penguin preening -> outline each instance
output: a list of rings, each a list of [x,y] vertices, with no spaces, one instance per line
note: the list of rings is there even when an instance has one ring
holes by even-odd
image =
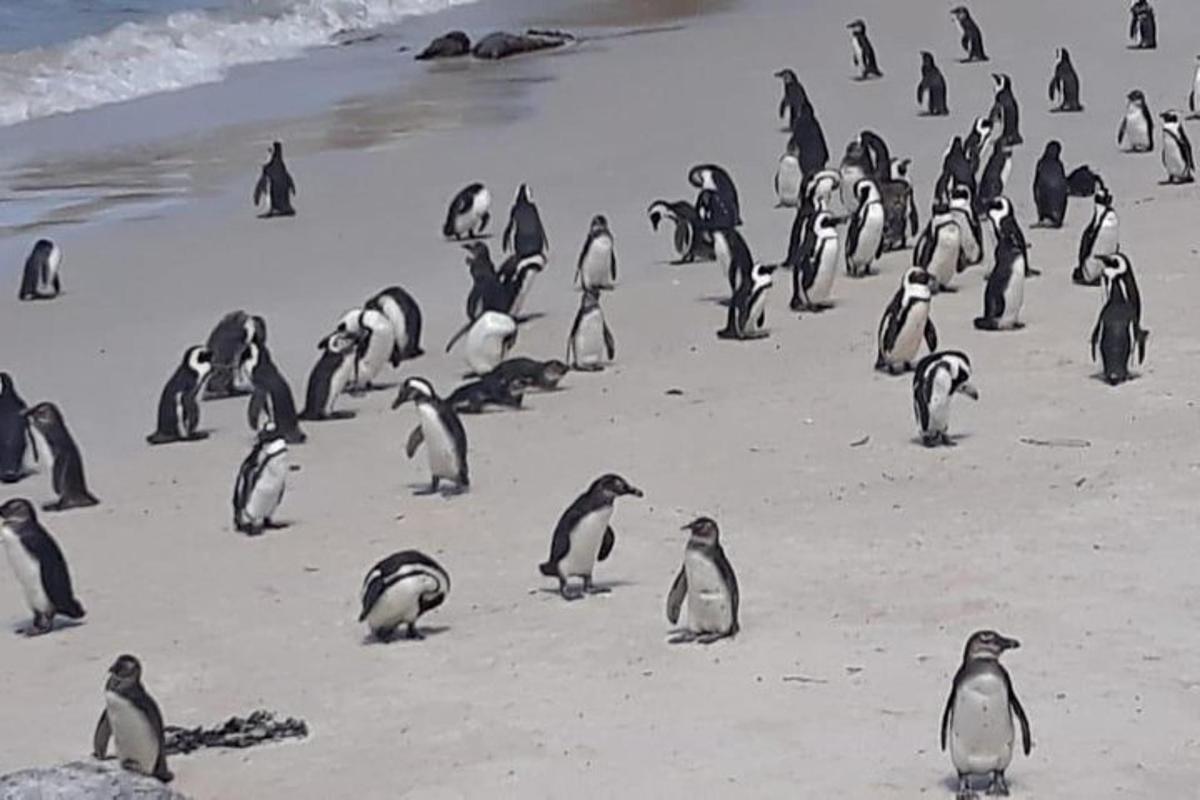
[[[672,241],[677,257],[676,264],[689,263],[699,260],[711,260],[713,256],[712,248],[711,233],[702,226],[700,218],[695,207],[687,201],[672,201],[656,200],[648,208],[648,214],[653,230],[657,231],[660,223],[665,219],[669,219],[674,225]]]
[[[39,239],[35,244],[25,262],[18,296],[19,300],[34,300],[53,299],[61,293],[61,282],[59,271],[62,259],[62,249],[48,239]]]
[[[242,309],[224,315],[213,328],[205,344],[212,356],[212,371],[205,386],[203,396],[205,400],[225,398],[248,393],[251,388],[240,373],[240,367],[250,343],[266,344],[267,335],[266,324],[262,317],[249,315]]]
[[[985,62],[989,60],[985,52],[982,34],[980,29],[965,6],[957,6],[949,12],[956,18],[962,32],[961,45],[965,53],[962,63]]]
[[[368,308],[355,308],[346,312],[337,324],[335,331],[353,338],[356,343],[354,374],[348,389],[351,393],[359,394],[376,389],[375,380],[388,362],[395,349],[395,332],[389,318],[380,311]]]
[[[367,300],[363,307],[366,310],[375,310],[383,313],[391,323],[395,342],[388,360],[393,367],[399,367],[402,361],[419,357],[424,354],[421,344],[423,321],[422,313],[416,299],[400,286],[389,286]]]
[[[1193,150],[1179,114],[1175,111],[1167,111],[1160,114],[1163,121],[1162,162],[1167,173],[1167,184],[1184,184],[1193,182],[1195,168]]]
[[[1093,212],[1092,218],[1081,236],[1077,265],[1072,274],[1073,282],[1085,285],[1095,285],[1100,283],[1103,265],[1099,257],[1114,255],[1120,250],[1120,227],[1119,218],[1113,206],[1113,198],[1108,189],[1102,183],[1095,189]]]
[[[945,116],[949,114],[947,102],[947,89],[945,79],[935,62],[933,54],[927,51],[921,51],[922,64],[921,69],[921,79],[917,88],[917,105],[925,105],[928,98],[926,110],[922,113],[928,116]]]
[[[668,621],[673,625],[678,623],[683,603],[687,601],[687,628],[675,634],[669,642],[676,643],[695,641],[707,645],[724,638],[733,637],[740,631],[739,616],[740,594],[736,576],[719,541],[719,531],[717,523],[709,517],[699,517],[681,529],[690,532],[682,565],[669,591],[666,610]]]
[[[1154,122],[1144,94],[1141,90],[1133,90],[1128,93],[1126,110],[1119,127],[1117,137],[1118,146],[1122,151],[1135,153],[1148,152],[1154,150]]]
[[[851,33],[853,60],[854,66],[860,70],[856,80],[863,81],[875,78],[882,78],[883,74],[878,65],[874,48],[867,34],[865,21],[859,19],[851,22],[847,26]]]
[[[596,562],[607,560],[615,544],[615,533],[609,523],[613,513],[615,500],[622,496],[643,497],[643,491],[629,484],[622,476],[610,473],[597,478],[566,510],[560,518],[553,533],[549,558],[538,567],[543,576],[558,578],[560,595],[566,600],[577,600],[586,594],[605,593],[609,589],[594,586],[592,577]],[[571,578],[581,578],[583,591],[572,595],[568,590]]]
[[[355,412],[334,410],[335,401],[353,383],[359,336],[343,331],[335,331],[317,344],[321,355],[311,371],[307,382],[305,406],[298,419],[310,421],[352,418]]]
[[[110,668],[105,688],[105,708],[100,717],[93,736],[93,755],[100,760],[106,758],[110,738],[115,740],[117,754],[124,769],[156,778],[165,783],[174,779],[167,766],[163,716],[157,704],[142,685],[142,666],[136,657],[126,654],[120,656]]]
[[[295,184],[284,163],[281,143],[277,141],[272,144],[270,160],[262,167],[262,172],[254,191],[254,205],[260,206],[264,197],[269,198],[269,207],[261,217],[294,216],[296,212],[291,204],[291,199],[296,193]]]
[[[740,204],[738,192],[734,181],[725,169],[715,164],[701,164],[690,168],[688,175],[688,180],[691,185],[702,192],[707,191],[715,192],[724,205],[731,218],[730,227],[740,226],[742,222],[740,214]],[[698,196],[697,208],[700,204]]]
[[[1157,49],[1157,29],[1155,13],[1148,0],[1133,0],[1130,10],[1131,19],[1128,37],[1132,40],[1131,49]]]
[[[423,378],[411,377],[406,379],[392,405],[393,410],[410,401],[416,406],[419,422],[407,439],[406,454],[410,460],[424,443],[431,474],[431,486],[427,494],[438,493],[440,481],[447,480],[455,483],[455,494],[469,490],[470,483],[467,459],[467,438],[462,423],[454,409],[437,394],[430,382]]]
[[[27,500],[18,498],[7,501],[0,508],[0,540],[3,544],[10,565],[33,616],[32,625],[24,630],[26,636],[35,636],[50,632],[53,628],[54,616],[61,615],[77,621],[85,616],[84,608],[75,597],[66,561],[54,538],[41,525],[32,504]]]
[[[943,751],[949,746],[953,764],[958,776],[957,800],[974,800],[977,796],[971,787],[974,776],[986,776],[989,780],[987,794],[1007,796],[1009,792],[1005,773],[1011,763],[1015,742],[1014,715],[1022,727],[1022,749],[1027,757],[1033,748],[1028,718],[1015,692],[1011,678],[999,661],[1003,652],[1020,647],[1020,643],[988,629],[972,634],[965,647],[962,662],[954,677],[940,725],[940,744]]]
[[[1049,98],[1052,103],[1057,99],[1059,104],[1050,110],[1054,112],[1080,112],[1084,110],[1079,98],[1080,86],[1079,78],[1072,64],[1069,51],[1064,47],[1058,49],[1055,70],[1049,86]]]
[[[194,346],[186,350],[181,362],[162,390],[158,406],[156,431],[147,437],[147,442],[152,445],[181,441],[195,441],[207,438],[207,432],[197,431],[200,413],[197,398],[212,370],[212,354],[206,347]]]
[[[1065,169],[1061,159],[1061,142],[1052,139],[1046,146],[1043,154],[1036,167],[1033,192],[1038,215],[1038,227],[1061,228],[1065,219],[1069,195],[1069,188]]]
[[[449,239],[477,238],[483,235],[490,219],[491,194],[483,184],[476,182],[467,186],[456,194],[449,207],[443,229],[443,235]]]
[[[405,550],[391,555],[377,563],[368,573],[364,580],[361,592],[361,610],[358,622],[366,622],[376,640],[389,642],[402,624],[406,627],[406,638],[412,640],[424,639],[416,624],[421,616],[443,604],[450,589],[450,578],[445,569],[432,558],[416,550]]]
[[[913,379],[913,398],[914,412],[922,442],[927,448],[940,445],[953,446],[954,442],[948,434],[950,403],[955,394],[962,393],[978,401],[979,394],[971,382],[971,363],[966,354],[960,351],[931,352],[917,363]]]

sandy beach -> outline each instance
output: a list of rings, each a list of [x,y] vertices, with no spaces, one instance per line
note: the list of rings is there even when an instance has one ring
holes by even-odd
[[[56,401],[81,447],[99,507],[41,517],[65,551],[87,620],[38,639],[6,634],[28,621],[18,585],[0,570],[1,772],[86,758],[112,658],[135,652],[169,723],[206,725],[262,707],[307,720],[312,734],[302,742],[174,757],[175,788],[193,798],[901,798],[953,796],[953,770],[937,739],[941,711],[968,634],[992,627],[1023,643],[1004,659],[1031,720],[1035,748],[1008,771],[1014,797],[1047,799],[1192,797],[1200,771],[1200,545],[1195,535],[1200,338],[1191,329],[1200,292],[1199,190],[1164,186],[1160,156],[1119,154],[1114,141],[1128,89],[1143,88],[1154,111],[1186,106],[1200,21],[1186,0],[1157,0],[1162,40],[1153,53],[1125,50],[1128,4],[1079,0],[974,4],[992,62],[959,65],[958,33],[944,1],[747,2],[595,5],[591,12],[521,10],[511,27],[559,26],[606,35],[564,50],[497,63],[435,64],[387,101],[353,103],[274,125],[260,120],[207,140],[208,151],[245,160],[240,179],[222,167],[186,209],[106,224],[48,228],[2,239],[1,360],[27,402]],[[651,231],[645,212],[651,200],[694,198],[686,173],[694,163],[722,163],[739,184],[745,237],[759,261],[782,261],[794,213],[776,208],[771,179],[787,138],[776,115],[780,67],[796,69],[822,121],[835,165],[849,139],[869,127],[911,166],[923,222],[947,142],[990,108],[992,71],[1013,76],[1026,144],[1016,151],[1009,189],[1042,276],[1027,284],[1023,331],[985,334],[971,327],[984,302],[978,269],[932,303],[942,345],[970,353],[981,401],[955,400],[956,448],[921,448],[912,416],[911,378],[873,373],[876,325],[913,254],[888,253],[871,279],[836,278],[833,309],[819,316],[788,311],[790,276],[777,272],[765,341],[723,342],[725,280],[714,263],[674,266],[668,233]],[[494,192],[493,253],[518,184],[529,184],[550,238],[550,261],[526,307],[546,315],[521,327],[517,354],[562,359],[579,296],[571,281],[590,218],[605,213],[615,235],[620,285],[602,300],[617,346],[616,364],[599,374],[570,373],[560,393],[528,395],[525,410],[468,417],[472,491],[453,498],[414,495],[429,480],[424,458],[404,458],[414,409],[390,410],[395,389],[343,400],[355,420],[307,424],[280,517],[291,526],[252,540],[232,530],[229,501],[236,472],[252,441],[242,399],[203,404],[204,443],[148,448],[159,390],[188,345],[201,344],[222,314],[239,307],[266,317],[272,354],[299,397],[321,339],[342,314],[387,285],[403,284],[422,304],[426,354],[387,377],[425,376],[447,394],[465,371],[461,352],[443,353],[470,286],[461,248],[439,236],[449,198],[476,179]],[[1150,350],[1136,380],[1113,389],[1099,380],[1087,348],[1103,295],[1069,281],[1092,202],[1074,198],[1062,231],[1033,230],[1033,167],[1050,138],[1062,140],[1067,168],[1089,163],[1111,186],[1143,295]],[[716,518],[742,590],[742,633],[712,646],[667,645],[666,596],[687,542],[679,527],[701,513]],[[560,513],[596,477],[611,470],[646,491],[617,503],[615,552],[595,573],[613,592],[568,605],[538,572]],[[356,621],[362,576],[380,557],[411,546],[437,557],[454,581],[423,642],[376,645]],[[248,198],[270,140],[283,139],[299,189],[295,219],[259,221]],[[65,294],[53,303],[17,303],[18,271],[33,238],[47,234],[63,245]],[[1057,46],[1070,46],[1083,83],[1084,114],[1051,115],[1045,95]],[[949,83],[949,118],[917,117],[918,51],[933,50]],[[867,19],[885,79],[855,83],[845,22]],[[44,472],[0,493],[52,500]],[[1085,447],[1039,446],[1021,440],[1087,442]],[[127,103],[139,115],[163,99]],[[84,113],[116,117],[126,105]]]

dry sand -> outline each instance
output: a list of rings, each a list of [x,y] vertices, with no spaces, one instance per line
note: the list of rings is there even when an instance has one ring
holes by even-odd
[[[1159,0],[1161,48],[1152,54],[1125,51],[1126,3],[1085,0],[976,4],[992,64],[962,66],[947,2],[868,0],[852,3],[750,2],[653,35],[605,40],[510,63],[431,67],[449,97],[493,81],[525,86],[528,114],[511,122],[419,132],[387,147],[295,159],[300,217],[266,223],[253,218],[247,198],[253,175],[221,204],[161,219],[63,233],[67,293],[55,303],[18,305],[6,290],[0,329],[5,361],[27,400],[57,400],[82,447],[100,508],[44,518],[67,553],[88,620],[40,639],[0,636],[0,678],[5,686],[0,772],[86,754],[108,663],[123,650],[143,658],[147,684],[173,723],[207,724],[261,705],[309,720],[313,735],[302,743],[173,758],[178,788],[198,798],[916,797],[949,795],[950,760],[936,748],[939,714],[966,635],[992,626],[1024,643],[1006,659],[1032,723],[1036,749],[1009,771],[1015,796],[1041,798],[1192,797],[1200,771],[1200,584],[1195,530],[1198,264],[1197,188],[1162,188],[1158,156],[1119,156],[1113,142],[1127,89],[1145,88],[1154,110],[1185,103],[1200,22],[1186,0]],[[771,177],[785,140],[774,115],[783,65],[802,75],[835,154],[864,126],[883,133],[896,155],[912,156],[923,216],[945,144],[990,105],[990,71],[1011,72],[1025,115],[1010,191],[1028,225],[1033,166],[1047,138],[1062,139],[1068,166],[1089,162],[1113,187],[1153,333],[1142,376],[1115,390],[1095,380],[1087,349],[1100,292],[1070,285],[1069,274],[1091,203],[1074,201],[1063,232],[1030,231],[1033,261],[1045,274],[1028,286],[1024,331],[985,335],[970,328],[983,303],[978,270],[932,306],[943,344],[971,353],[982,400],[954,405],[958,448],[929,450],[915,444],[909,380],[873,374],[875,325],[911,253],[885,256],[880,277],[836,284],[837,308],[820,316],[788,314],[782,274],[770,307],[771,339],[752,343],[718,342],[723,282],[714,265],[669,266],[667,236],[651,234],[644,210],[654,197],[690,197],[686,168],[703,160],[725,164],[739,182],[747,241],[763,261],[782,258],[792,214],[772,209]],[[281,515],[292,527],[252,541],[231,531],[229,500],[234,473],[250,442],[241,400],[205,404],[206,443],[148,449],[157,392],[186,345],[202,341],[220,314],[241,306],[268,317],[273,353],[299,394],[318,341],[342,312],[389,283],[404,283],[423,303],[428,356],[403,367],[449,391],[464,364],[439,350],[459,324],[468,283],[460,249],[437,236],[448,198],[477,178],[497,194],[498,231],[517,183],[530,183],[552,240],[551,263],[529,304],[548,315],[521,331],[520,353],[560,358],[577,302],[570,280],[590,216],[605,212],[617,237],[621,286],[603,301],[618,344],[618,364],[600,375],[571,374],[562,393],[530,396],[526,411],[469,418],[473,491],[455,499],[413,496],[427,469],[402,454],[413,410],[390,411],[391,392],[343,403],[360,412],[354,421],[310,425]],[[715,516],[743,588],[742,634],[712,647],[667,646],[663,602],[685,544],[679,526],[701,512]],[[616,552],[596,573],[613,593],[566,605],[537,572],[558,515],[592,478],[616,470],[647,492],[618,506]],[[377,558],[407,546],[427,550],[450,570],[454,588],[423,644],[368,645],[356,620],[358,582]],[[1044,95],[1057,45],[1070,46],[1082,78],[1086,115],[1049,115]],[[952,118],[918,119],[913,100],[921,49],[934,49],[950,83]],[[853,84],[845,21],[868,19],[886,80]],[[26,619],[17,587],[4,575],[0,618],[12,630]],[[1021,437],[1088,439],[1087,448],[1030,447]],[[38,475],[14,492],[49,500],[48,476]]]

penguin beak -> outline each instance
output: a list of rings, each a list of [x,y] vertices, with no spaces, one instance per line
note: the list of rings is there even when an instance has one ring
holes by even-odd
[[[974,400],[978,401],[979,397],[979,392],[969,381],[960,387],[961,392]]]
[[[397,395],[393,402],[391,407],[394,410],[409,401],[412,397],[411,391],[407,388],[402,388]]]
[[[626,490],[623,494],[631,495],[640,498],[644,497],[644,492],[636,487],[627,485]]]
[[[1020,643],[1018,640],[1005,637],[998,637],[998,643],[1003,650],[1020,649]]]

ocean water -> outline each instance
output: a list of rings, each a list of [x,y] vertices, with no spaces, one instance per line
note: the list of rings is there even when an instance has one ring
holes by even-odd
[[[222,80],[232,66],[296,58],[309,48],[332,44],[337,36],[398,24],[407,17],[432,13],[475,0],[0,0],[0,126]]]

